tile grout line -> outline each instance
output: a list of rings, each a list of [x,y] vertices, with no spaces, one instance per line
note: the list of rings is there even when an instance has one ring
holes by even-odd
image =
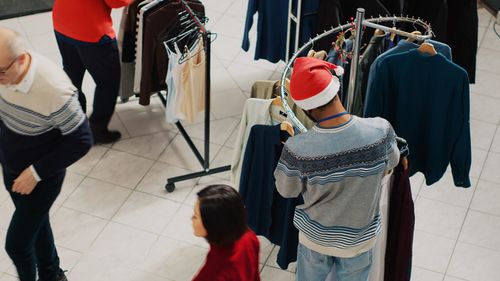
[[[493,145],[493,141],[492,141],[487,151],[488,153],[482,165],[481,170],[478,177],[478,182],[476,183],[476,187],[473,191],[472,198],[469,203],[467,209],[464,219],[461,225],[457,239],[455,241],[451,255],[445,270],[445,275],[447,274],[451,264],[451,262],[455,253],[457,245],[459,241],[462,243],[471,244],[459,240],[462,233],[465,223],[469,215],[469,211],[471,210],[471,205],[474,198],[476,192],[478,188],[477,187],[479,184],[479,180],[480,180],[484,170],[484,168],[488,159],[490,150],[491,150],[491,146]],[[495,131],[494,136],[495,136],[498,130],[498,125]],[[472,211],[476,211],[474,210],[472,209]],[[494,249],[490,249],[488,250],[492,250]]]

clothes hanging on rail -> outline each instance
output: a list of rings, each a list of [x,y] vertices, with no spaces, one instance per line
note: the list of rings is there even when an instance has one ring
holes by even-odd
[[[287,32],[288,18],[288,8],[289,0],[279,0],[267,1],[249,0],[248,3],[246,18],[242,44],[242,49],[248,52],[250,45],[249,32],[253,25],[254,14],[258,13],[257,28],[257,37],[255,45],[255,60],[262,59],[275,63],[281,60],[285,60]],[[307,0],[302,2],[302,9],[301,26],[299,46],[304,43],[314,35],[317,18],[316,17],[319,5],[319,0]],[[295,34],[294,28],[290,34]],[[294,42],[292,37],[291,42]]]
[[[185,9],[179,1],[144,0],[146,1],[135,1],[123,14],[126,18],[122,23],[120,30],[123,30],[123,42],[120,48],[122,49],[122,68],[124,75],[122,75],[122,97],[128,97],[132,95],[129,92],[140,94],[139,104],[144,105],[149,105],[150,101],[150,95],[155,92],[167,89],[166,80],[168,65],[168,56],[163,43],[167,37],[179,33],[179,27],[176,26],[179,20],[179,13]],[[199,0],[190,0],[186,2],[191,8],[195,12],[200,15],[204,15],[204,7]],[[130,78],[131,68],[133,68],[133,74],[134,88],[130,89]],[[134,66],[126,65],[125,62],[129,63],[134,62]]]
[[[274,175],[274,171],[278,162],[283,146],[282,141],[286,141],[289,135],[286,131],[280,131],[280,125],[271,126],[265,125],[254,125],[251,129],[244,155],[239,191],[245,205],[247,212],[248,225],[257,235],[261,235],[269,239],[271,243],[281,246],[277,258],[278,265],[283,269],[287,269],[290,262],[296,261],[297,256],[298,236],[298,232],[293,223],[293,217],[296,206],[303,203],[302,198],[285,199],[276,190]]]
[[[440,179],[450,162],[455,185],[462,187],[470,187],[470,181],[469,174],[471,162],[471,152],[469,114],[469,83],[467,73],[464,69],[450,61],[441,54],[431,55],[422,53],[417,49],[405,52],[387,56],[370,79],[372,83],[369,87],[366,98],[364,115],[368,117],[379,116],[388,120],[395,129],[397,135],[406,139],[412,152],[409,156],[410,164],[410,176],[420,171],[425,175],[427,185],[431,185]]]
[[[263,125],[275,125],[287,119],[283,116],[280,120],[274,120],[271,116],[270,112],[272,105],[272,99],[262,99],[250,98],[245,101],[244,107],[235,144],[234,145],[233,155],[231,165],[231,181],[237,189],[240,182],[241,171],[245,150],[250,133],[253,126],[258,124]]]
[[[169,123],[174,123],[185,118],[181,111],[181,100],[184,96],[182,92],[183,89],[181,81],[181,74],[186,64],[185,62],[179,64],[179,60],[182,55],[176,43],[174,41],[174,50],[170,50],[169,46],[166,46],[168,57],[168,67],[166,80],[167,88],[167,92],[165,114],[166,121]]]
[[[437,40],[449,44],[455,53],[454,61],[466,70],[469,76],[469,83],[475,83],[476,61],[476,57],[478,41],[478,25],[477,0],[403,0],[403,13],[421,18],[430,23]]]
[[[188,51],[188,58],[185,63],[186,65],[182,70],[181,74],[182,100],[180,109],[185,117],[184,120],[190,123],[194,122],[198,113],[204,110],[205,106],[205,77],[206,79],[205,55],[203,43],[203,39],[199,38],[196,46],[193,51]]]
[[[359,60],[358,67],[358,72],[356,78],[354,94],[352,106],[350,112],[355,115],[362,116],[363,114],[365,95],[367,87],[369,74],[369,70],[374,60],[383,52],[384,48],[384,40],[386,36],[382,31],[382,34],[375,34],[373,35]]]
[[[394,169],[394,178],[390,196],[388,223],[387,240],[385,255],[385,262],[384,281],[409,281],[411,276],[413,238],[415,221],[414,204],[412,196],[408,170],[405,171],[401,163]]]
[[[271,99],[275,96],[280,96],[280,91],[277,87],[277,83],[280,81],[272,80],[259,80],[254,82],[252,86],[250,97],[252,98],[265,99]],[[305,114],[303,110],[296,105],[291,98],[287,98],[287,103],[294,113],[297,118],[307,129],[312,128],[314,122]]]

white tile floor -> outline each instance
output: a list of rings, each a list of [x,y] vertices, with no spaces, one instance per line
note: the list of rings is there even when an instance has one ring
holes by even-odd
[[[54,230],[63,268],[68,269],[70,281],[98,281],[189,280],[202,263],[207,249],[207,244],[201,239],[196,238],[191,234],[190,217],[197,190],[208,184],[228,181],[228,172],[179,183],[174,193],[166,193],[163,187],[167,178],[199,170],[195,158],[176,129],[163,121],[163,107],[155,97],[150,107],[142,107],[134,100],[118,105],[111,126],[122,131],[125,139],[110,146],[97,146],[85,157],[70,168],[61,194],[51,212]],[[471,122],[473,151],[472,188],[462,189],[453,187],[449,173],[432,187],[425,186],[422,176],[418,174],[411,179],[416,206],[416,223],[412,281],[446,280],[492,281],[500,279],[500,143],[500,39],[493,33],[491,16],[484,10],[480,10],[480,34],[478,58],[477,84],[471,86]],[[213,48],[212,115],[212,163],[218,166],[229,164],[237,126],[244,102],[255,80],[279,77],[284,64],[272,64],[266,61],[253,61],[253,52],[246,53],[240,49],[246,4],[245,0],[206,0],[206,5],[212,31],[219,34]],[[60,59],[53,35],[50,12],[1,21],[0,26],[8,26],[21,32],[34,50],[60,63]],[[294,273],[278,269],[275,262],[276,249],[266,241],[262,239],[262,281],[294,280]],[[0,188],[0,245],[3,242],[13,206],[5,190]],[[16,272],[2,248],[0,252],[0,281],[16,280]],[[202,125],[196,124],[186,128],[198,146],[202,144]],[[90,77],[86,76],[84,87],[86,94],[92,93],[94,85]],[[113,11],[115,24],[119,23],[120,11]]]

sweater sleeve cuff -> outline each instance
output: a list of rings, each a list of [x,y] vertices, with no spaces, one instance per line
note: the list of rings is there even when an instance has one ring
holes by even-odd
[[[30,165],[29,167],[33,175],[37,182],[40,182],[41,180],[40,176],[38,174],[35,169],[33,165]]]
[[[463,187],[467,188],[471,186],[471,184],[469,176],[464,176],[460,175],[456,176],[454,172],[453,175],[453,177],[455,186],[458,187]]]

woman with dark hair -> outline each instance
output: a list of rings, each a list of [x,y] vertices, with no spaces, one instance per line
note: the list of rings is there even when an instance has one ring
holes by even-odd
[[[199,237],[203,237],[210,243],[210,249],[207,255],[205,263],[192,281],[260,281],[258,260],[259,256],[259,242],[254,232],[247,227],[244,205],[237,191],[232,187],[225,185],[212,185],[203,189],[197,193],[198,199],[195,204],[192,220],[194,235]]]

